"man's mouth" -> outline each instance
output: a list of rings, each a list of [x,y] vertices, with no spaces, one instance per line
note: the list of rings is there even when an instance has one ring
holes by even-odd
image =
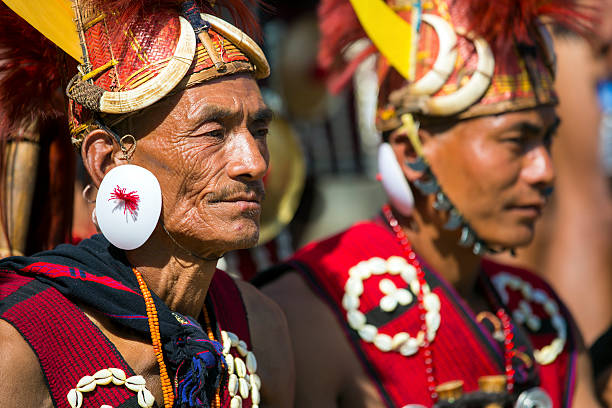
[[[541,202],[537,202],[526,204],[522,204],[510,206],[509,210],[520,215],[524,217],[531,218],[536,218],[541,216],[545,204],[542,200]]]

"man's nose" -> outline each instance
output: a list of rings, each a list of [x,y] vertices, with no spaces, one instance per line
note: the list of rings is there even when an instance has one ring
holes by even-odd
[[[527,182],[532,185],[551,186],[554,180],[555,174],[551,156],[549,149],[545,145],[541,145],[534,148],[528,152],[525,158],[525,164],[523,170],[522,175]]]
[[[250,132],[246,131],[236,136],[236,140],[231,149],[231,158],[228,164],[227,169],[228,174],[232,179],[255,180],[259,180],[263,178],[267,171],[268,165],[268,152],[265,140],[257,140]]]

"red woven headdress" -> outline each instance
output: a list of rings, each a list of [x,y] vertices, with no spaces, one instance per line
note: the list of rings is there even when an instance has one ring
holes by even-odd
[[[333,93],[340,90],[350,79],[360,62],[370,55],[377,54],[380,89],[378,123],[382,129],[398,126],[398,114],[407,112],[433,116],[446,116],[457,115],[464,118],[527,108],[542,104],[553,104],[557,101],[552,88],[554,69],[554,54],[544,23],[554,22],[566,25],[577,31],[586,31],[588,21],[583,17],[587,10],[580,10],[577,0],[423,0],[373,0],[379,9],[390,9],[414,28],[416,12],[420,23],[414,66],[414,79],[401,75],[390,63],[391,56],[381,54],[374,38],[370,38],[364,27],[370,20],[374,24],[378,15],[359,15],[350,0],[322,0],[319,10],[320,25],[322,34],[319,57],[320,64],[330,72],[329,86]],[[344,52],[348,46],[359,40],[372,40],[373,44],[366,48],[350,61],[346,61]],[[359,7],[360,1],[353,1]]]

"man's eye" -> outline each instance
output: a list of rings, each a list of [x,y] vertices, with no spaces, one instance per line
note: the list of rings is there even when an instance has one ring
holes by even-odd
[[[215,138],[222,139],[224,136],[224,131],[221,129],[218,129],[208,132],[205,133],[205,136]]]
[[[269,131],[269,129],[267,128],[263,128],[258,130],[255,132],[256,137],[260,138],[264,138],[268,135]]]

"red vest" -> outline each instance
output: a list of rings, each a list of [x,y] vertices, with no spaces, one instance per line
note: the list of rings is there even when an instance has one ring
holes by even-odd
[[[5,320],[15,327],[30,345],[38,358],[55,408],[70,408],[66,397],[70,389],[75,388],[79,380],[86,375],[91,375],[104,368],[113,367],[122,369],[128,377],[135,374],[114,346],[79,308],[54,289],[32,278],[7,271],[0,271],[0,318]],[[224,271],[217,271],[211,283],[207,297],[213,309],[218,329],[232,332],[247,343],[248,349],[252,349],[246,311],[239,291],[233,280]],[[139,407],[136,394],[125,387],[108,385],[96,387],[94,391],[86,394],[82,407],[99,407],[104,404],[118,408]],[[251,408],[250,398],[243,401],[243,407]],[[231,352],[234,356],[238,356],[237,351],[232,347]],[[219,332],[216,337],[220,339]]]
[[[302,274],[311,287],[332,309],[359,359],[388,407],[402,407],[408,404],[433,405],[427,387],[425,360],[422,347],[412,355],[403,355],[397,351],[383,351],[373,343],[365,340],[348,320],[349,307],[345,298],[350,270],[361,262],[376,258],[386,260],[393,256],[403,257],[404,251],[390,230],[372,222],[363,222],[334,237],[307,246],[295,254],[289,263]],[[521,372],[515,376],[517,392],[538,385],[550,395],[554,408],[571,406],[576,352],[570,317],[548,285],[531,273],[490,262],[483,262],[482,285],[500,299],[500,305],[492,305],[494,311],[504,302],[509,315],[523,319],[514,311],[520,304],[524,309],[522,289],[528,294],[537,293],[528,303],[531,319],[538,322],[529,323],[538,330],[531,331],[514,322],[516,348],[531,364],[528,369],[526,363],[518,364]],[[504,374],[504,352],[501,342],[494,339],[486,322],[480,324],[471,310],[452,288],[425,264],[425,279],[432,292],[437,295],[440,303],[440,325],[431,344],[434,372],[438,384],[462,379],[465,393],[478,390],[478,377]],[[414,293],[410,303],[387,312],[382,309],[381,299],[385,296],[380,285],[382,280],[391,280],[397,289],[409,289],[407,282],[399,275],[386,272],[362,279],[363,292],[359,297],[358,310],[364,314],[368,324],[375,326],[378,333],[393,336],[400,332],[406,332],[416,338],[420,328],[419,312]],[[566,326],[566,339],[561,352],[545,365],[534,363],[532,347],[541,348],[551,343],[559,334],[554,327]],[[550,315],[539,301],[550,300],[547,310],[558,308],[558,316],[552,324]],[[551,358],[550,350],[541,356]]]

